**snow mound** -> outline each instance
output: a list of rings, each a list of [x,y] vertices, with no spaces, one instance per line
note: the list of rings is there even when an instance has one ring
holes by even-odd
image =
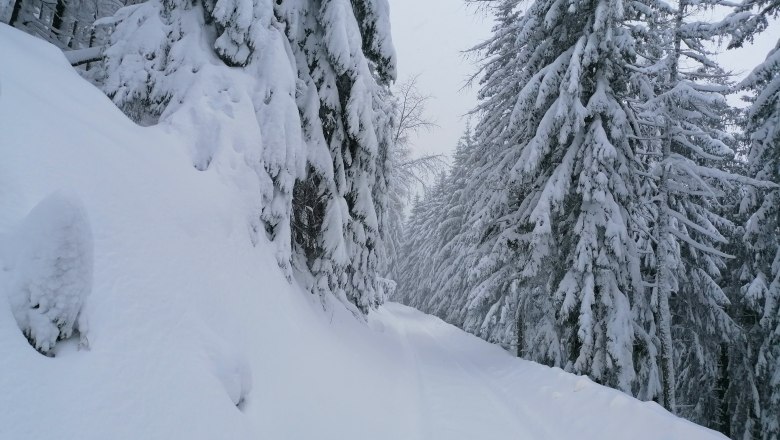
[[[42,357],[27,343],[5,298],[15,273],[15,250],[0,253],[3,269],[0,275],[0,439],[328,439],[417,440],[494,438],[535,439],[715,439],[720,435],[672,416],[655,404],[641,402],[596,384],[578,385],[580,377],[520,360],[437,319],[400,305],[388,304],[361,322],[334,299],[325,312],[319,299],[288,283],[274,256],[274,246],[262,237],[255,247],[247,220],[255,212],[259,193],[253,171],[241,166],[210,167],[202,172],[192,167],[190,139],[171,124],[142,128],[129,121],[107,98],[77,75],[54,47],[0,24],[0,60],[0,86],[0,235],[6,251],[19,229],[59,231],[68,223],[83,232],[89,230],[76,211],[89,213],[93,249],[92,292],[80,312],[89,317],[90,351],[76,352],[75,343],[65,341],[54,346],[55,358]],[[86,243],[85,235],[66,234],[70,239],[46,243],[45,249],[61,249],[52,243]],[[225,148],[222,164],[242,163],[244,155]],[[59,191],[79,196],[50,199],[37,208],[40,201]],[[40,240],[27,237],[20,246],[34,246]],[[26,217],[42,217],[40,228]]]
[[[80,332],[82,341],[86,342],[86,322],[82,312],[83,305],[91,290],[92,276],[92,242],[90,226],[83,207],[77,198],[59,193],[55,193],[47,197],[36,206],[25,219],[17,232],[4,247],[6,255],[5,271],[10,273],[10,285],[7,290],[13,314],[20,328],[33,346],[42,353],[50,354],[57,340],[69,338],[75,330]]]

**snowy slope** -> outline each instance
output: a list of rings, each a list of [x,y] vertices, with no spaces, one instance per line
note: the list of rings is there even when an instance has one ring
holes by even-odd
[[[93,281],[84,314],[88,321],[89,350],[78,350],[76,341],[61,342],[53,359],[36,353],[21,334],[4,294],[0,293],[0,439],[386,439],[391,440],[485,438],[552,439],[572,438],[693,439],[721,438],[718,434],[672,416],[653,403],[643,403],[579,377],[520,360],[437,319],[400,305],[388,304],[362,323],[337,304],[323,305],[285,280],[268,245],[251,246],[248,218],[257,214],[253,181],[228,151],[205,173],[193,169],[184,137],[165,127],[140,128],[128,121],[103,94],[78,77],[54,47],[0,24],[0,267],[0,292],[9,292],[19,240],[13,239],[27,213],[49,195],[63,190],[81,202],[89,219],[93,244]]]

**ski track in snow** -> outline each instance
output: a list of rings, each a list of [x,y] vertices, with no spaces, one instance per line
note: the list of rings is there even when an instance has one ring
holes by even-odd
[[[466,333],[436,318],[400,304],[387,303],[373,317],[382,323],[382,328],[391,329],[403,351],[403,365],[411,371],[419,386],[414,407],[419,408],[420,432],[415,438],[432,439],[465,439],[498,438],[516,439],[611,438],[683,439],[694,438],[723,438],[719,434],[680,419],[657,418],[660,414],[669,415],[654,403],[639,402],[620,392],[597,385],[588,379],[518,359],[502,349]],[[551,382],[549,377],[557,377],[557,381]],[[636,417],[640,413],[651,418]]]
[[[496,378],[487,374],[479,367],[474,365],[469,356],[456,355],[447,342],[450,338],[436,338],[425,324],[420,327],[430,338],[433,342],[441,348],[442,353],[446,353],[465,376],[471,378],[473,383],[471,389],[483,390],[483,394],[489,401],[491,406],[498,409],[497,413],[491,413],[489,417],[501,416],[508,432],[517,432],[523,438],[549,438],[550,434],[539,421],[542,416],[531,410],[525,405],[518,405],[521,401],[511,399],[500,389],[501,385],[496,383]],[[472,355],[478,356],[479,352]]]
[[[399,320],[394,333],[399,338],[404,356],[404,360],[403,365],[407,366],[406,370],[408,379],[414,384],[415,394],[410,400],[410,404],[414,409],[413,413],[414,415],[413,428],[419,435],[415,438],[424,439],[430,437],[432,429],[422,413],[424,408],[429,408],[430,404],[427,391],[428,387],[420,365],[420,359],[411,342],[409,324],[401,320]]]
[[[416,372],[421,384],[421,398],[425,404],[420,405],[427,413],[420,418],[426,421],[424,438],[432,438],[436,435],[445,438],[474,438],[483,434],[484,426],[510,433],[515,433],[523,438],[539,438],[520,425],[519,419],[485,380],[477,370],[466,366],[467,360],[447,348],[441,339],[434,336],[428,328],[432,324],[410,309],[405,309],[391,304],[387,307],[399,327],[403,328],[404,346],[410,353],[414,363],[409,367]],[[470,420],[463,420],[458,414],[470,414]]]

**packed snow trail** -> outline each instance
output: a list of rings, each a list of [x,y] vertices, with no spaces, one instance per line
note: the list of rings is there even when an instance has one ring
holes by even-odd
[[[421,438],[479,438],[485,431],[506,434],[512,433],[516,437],[522,434],[524,438],[542,438],[520,423],[520,419],[482,377],[480,372],[467,367],[467,357],[452,351],[444,346],[447,336],[441,338],[435,337],[429,328],[438,324],[433,318],[413,309],[392,303],[384,305],[384,311],[388,316],[387,322],[389,327],[395,327],[411,362],[407,367],[419,378],[420,400],[420,417],[422,421]],[[462,419],[461,414],[469,414],[468,420]],[[538,422],[531,420],[531,428]]]
[[[530,439],[597,439],[601,438],[662,439],[723,438],[719,434],[681,419],[673,418],[657,404],[638,401],[620,392],[596,384],[585,378],[516,358],[504,350],[466,333],[436,318],[400,304],[388,303],[372,316],[372,321],[382,324],[373,326],[393,334],[402,348],[406,365],[418,377],[419,396],[410,396],[410,405],[417,397],[422,424],[416,438],[427,439],[472,439],[485,438]]]
[[[77,75],[57,49],[0,23],[0,60],[0,89],[0,439],[159,440],[267,439],[272,440],[646,439],[715,439],[723,436],[673,416],[653,403],[644,403],[580,377],[521,360],[438,319],[397,304],[386,304],[362,322],[336,301],[318,299],[287,280],[277,265],[272,247],[263,239],[253,246],[248,219],[257,216],[257,178],[240,153],[224,148],[206,172],[194,169],[188,137],[167,126],[143,128],[132,124],[105,96]],[[7,300],[26,261],[18,258],[30,243],[18,231],[34,235],[37,224],[24,219],[43,199],[63,190],[84,209],[92,239],[92,276],[83,311],[89,350],[78,349],[78,339],[57,343],[53,358],[42,356],[28,344]]]

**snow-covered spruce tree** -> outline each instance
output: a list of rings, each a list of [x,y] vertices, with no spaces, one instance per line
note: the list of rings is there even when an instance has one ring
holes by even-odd
[[[774,189],[765,194],[758,209],[751,217],[746,226],[745,238],[749,251],[746,271],[745,299],[758,321],[761,342],[758,348],[755,368],[761,403],[761,430],[765,439],[780,437],[780,422],[777,417],[780,412],[780,247],[777,242],[780,231],[780,191]],[[756,89],[756,95],[749,113],[748,131],[751,135],[750,167],[753,177],[780,183],[780,44],[770,54],[766,62],[752,73],[745,83]]]
[[[429,299],[432,294],[433,273],[439,248],[439,242],[436,232],[436,226],[443,218],[447,208],[445,195],[448,189],[446,174],[442,172],[431,187],[427,189],[422,197],[418,197],[413,205],[409,218],[405,225],[405,234],[399,270],[397,300],[410,305],[419,306]],[[426,310],[423,306],[420,310]]]
[[[463,259],[470,254],[469,248],[461,245],[460,238],[467,234],[461,234],[464,225],[465,205],[466,200],[464,191],[468,177],[464,164],[466,152],[474,148],[468,127],[456,148],[451,170],[445,175],[440,177],[431,191],[426,192],[425,198],[414,203],[410,219],[405,225],[404,244],[401,251],[398,282],[401,301],[414,307],[458,325],[462,325],[461,314],[466,291]]]
[[[536,359],[565,367],[568,371],[587,374],[599,382],[630,392],[636,375],[632,355],[634,340],[630,296],[642,291],[637,253],[628,229],[637,193],[638,162],[634,159],[632,130],[624,101],[632,93],[628,81],[633,54],[633,37],[624,23],[634,4],[605,0],[562,2],[539,0],[521,14],[518,0],[498,1],[498,19],[493,38],[482,47],[488,59],[483,70],[479,123],[474,134],[482,149],[471,159],[475,185],[469,222],[481,229],[480,260],[473,272],[465,327],[481,334],[514,334],[499,327],[521,325],[517,332],[526,341],[551,341],[544,349],[533,352]],[[542,327],[520,315],[519,305],[528,302],[536,310],[554,314],[550,326]]]
[[[713,420],[716,429],[733,438],[760,438],[757,410],[760,406],[754,371],[758,335],[755,315],[744,299],[743,291],[745,263],[749,258],[746,244],[743,239],[744,227],[748,214],[739,210],[746,195],[754,191],[752,187],[740,185],[723,189],[726,194],[717,213],[734,222],[734,228],[728,228],[723,232],[729,243],[721,250],[736,257],[728,260],[721,285],[730,302],[726,310],[736,325],[730,341],[723,344],[719,366],[719,374],[716,394],[720,397],[720,408]],[[736,151],[738,157],[747,157],[746,136],[742,133],[737,133]],[[727,169],[747,176],[747,163],[743,161],[735,161]]]
[[[733,431],[731,435],[767,439],[780,438],[780,309],[780,189],[761,190],[748,187],[740,211],[749,215],[744,229],[745,257],[739,279],[743,283],[738,322],[745,333],[745,346],[741,353],[750,365],[741,381],[754,385],[749,388],[743,386],[734,400]],[[748,161],[749,175],[754,178],[780,184],[780,39],[764,61],[751,72],[737,87],[750,92],[751,105],[746,113],[745,130],[749,144]],[[733,37],[730,47],[739,47],[767,28],[769,18],[780,13],[780,0],[746,0],[724,21]],[[748,402],[751,406],[740,411],[739,402]]]
[[[394,55],[389,36],[388,11],[386,0],[215,1],[155,0],[120,10],[115,17],[116,27],[106,53],[104,87],[109,96],[133,119],[148,124],[163,120],[192,136],[193,163],[199,170],[220,165],[223,158],[237,153],[256,177],[258,216],[251,221],[256,234],[264,233],[276,246],[278,263],[289,272],[291,260],[315,276],[310,288],[318,294],[331,293],[364,312],[382,300],[377,288],[377,270],[385,208],[386,170],[392,122],[388,86],[394,75]]]
[[[300,79],[298,101],[308,148],[306,177],[296,184],[293,210],[294,240],[305,266],[314,276],[311,289],[318,292],[329,291],[364,312],[383,301],[382,285],[378,283],[387,201],[387,166],[393,145],[392,130],[393,108],[388,87],[395,75],[395,55],[390,39],[388,4],[385,0],[276,1],[275,14],[286,26],[285,32],[290,41]]]
[[[719,115],[714,107],[726,104],[721,91],[698,82],[716,67],[703,51],[701,36],[683,22],[688,6],[681,2],[670,18],[671,25],[661,29],[658,40],[662,46],[656,83],[657,98],[649,100],[645,105],[649,108],[643,115],[649,136],[658,136],[657,151],[660,159],[654,165],[654,174],[658,180],[655,198],[657,206],[656,233],[654,305],[659,339],[662,392],[659,403],[676,412],[676,398],[678,394],[698,401],[684,403],[696,413],[700,407],[697,396],[713,384],[718,357],[712,358],[721,342],[728,339],[731,323],[723,308],[728,301],[717,283],[726,256],[713,245],[726,240],[718,230],[726,221],[713,213],[710,205],[720,194],[706,179],[718,173],[705,162],[730,157],[733,153],[724,142],[729,137],[720,127]],[[681,72],[680,63],[684,55],[691,55],[692,61],[705,60],[704,68]],[[710,355],[705,358],[690,358],[696,351]],[[675,352],[675,340],[682,341],[679,352]],[[673,321],[673,309],[679,314],[680,321]],[[677,380],[680,374],[684,375],[680,383],[682,388],[678,389]],[[675,328],[675,324],[685,324]]]
[[[650,161],[650,192],[655,203],[653,225],[655,245],[651,271],[654,283],[652,302],[659,348],[658,352],[662,390],[659,400],[664,406],[698,422],[715,427],[720,409],[718,379],[723,374],[722,349],[734,337],[736,328],[724,309],[730,303],[719,284],[724,281],[725,260],[731,257],[720,249],[727,241],[723,233],[734,226],[718,213],[720,200],[726,193],[722,190],[737,184],[762,184],[723,169],[735,155],[729,145],[733,140],[726,130],[729,112],[724,95],[728,90],[724,73],[706,50],[706,42],[717,35],[709,24],[690,21],[690,16],[703,8],[713,6],[709,3],[681,1],[673,7],[658,4],[649,16],[653,31],[649,44],[643,45],[643,57],[651,62],[641,66],[645,79],[638,120],[648,153],[657,159]]]
[[[440,212],[440,217],[433,225],[437,242],[434,264],[431,274],[431,295],[420,307],[450,322],[463,326],[468,280],[466,268],[471,267],[472,257],[469,226],[466,222],[468,195],[466,191],[469,176],[466,167],[466,160],[476,147],[474,143],[470,127],[467,123],[467,127],[456,148],[451,169],[447,175],[445,190],[442,195],[445,206]]]
[[[422,311],[428,312],[423,308],[418,304],[428,297],[430,293],[420,288],[417,267],[411,260],[414,259],[417,264],[421,255],[417,252],[417,247],[424,242],[422,224],[428,208],[424,205],[431,189],[426,189],[421,197],[420,193],[414,196],[408,217],[404,221],[403,241],[400,252],[401,256],[397,270],[398,275],[397,288],[393,299],[404,304],[417,308]]]

